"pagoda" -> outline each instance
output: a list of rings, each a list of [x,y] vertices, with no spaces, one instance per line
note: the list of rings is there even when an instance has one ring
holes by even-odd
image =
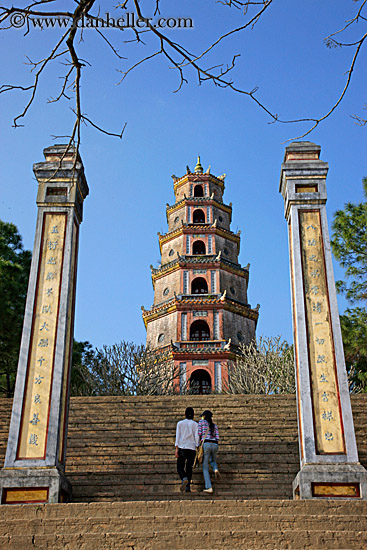
[[[235,360],[241,343],[246,344],[254,340],[259,306],[253,309],[248,303],[247,294],[249,275],[249,265],[242,267],[238,262],[240,247],[240,233],[231,232],[232,204],[227,205],[223,201],[225,174],[217,177],[210,173],[210,168],[204,173],[199,156],[193,174],[187,166],[186,174],[179,178],[172,175],[175,199],[174,205],[166,205],[168,232],[164,234],[158,233],[161,258],[161,265],[157,268],[151,267],[154,292],[154,304],[148,311],[142,307],[144,321],[147,332],[147,348],[158,352],[170,350],[172,358],[179,373],[179,385],[182,392],[188,390],[193,393],[208,393],[222,390],[228,380],[227,369],[228,362]]]

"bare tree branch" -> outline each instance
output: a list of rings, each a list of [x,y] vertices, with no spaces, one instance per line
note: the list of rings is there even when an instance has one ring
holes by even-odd
[[[161,50],[158,51],[140,60],[132,66],[126,71],[124,72],[119,70],[117,71],[123,74],[123,75],[120,81],[117,83],[118,85],[122,83],[122,82],[130,72],[140,65],[146,61],[147,61],[160,54],[161,52]]]
[[[291,347],[279,336],[274,338],[260,337],[257,343],[252,341],[249,345],[240,345],[240,354],[235,362],[230,365],[228,369],[228,385],[224,391],[228,393],[274,394],[289,393],[295,393],[295,381],[293,347]]]
[[[85,382],[83,392],[88,395],[171,395],[179,392],[179,387],[176,382],[178,377],[178,368],[174,364],[170,350],[165,350],[161,352],[151,351],[132,343],[124,341],[111,346],[105,346],[101,349],[96,349],[94,353],[89,353],[86,358],[86,362],[80,370]]]
[[[365,126],[367,123],[367,119],[359,116],[357,115],[352,115],[351,118],[353,118],[358,126]],[[366,104],[363,108],[363,110],[367,111],[367,106]]]
[[[81,120],[84,121],[88,122],[90,124],[96,129],[102,133],[110,136],[117,137],[121,139],[124,133],[125,129],[127,125],[126,121],[121,132],[119,133],[115,133],[109,132],[105,130],[96,124],[84,114],[81,116]]]
[[[300,139],[310,134],[318,125],[332,114],[336,109],[342,100],[346,93],[349,87],[351,80],[352,75],[358,55],[364,42],[367,37],[367,32],[361,39],[355,52],[349,69],[347,73],[347,80],[345,84],[344,88],[338,99],[330,109],[325,115],[318,119],[300,119],[300,121],[313,121],[314,125],[307,131],[301,135],[290,139],[286,141],[291,141],[295,140]]]
[[[293,139],[299,139],[308,135],[322,122],[332,115],[340,104],[348,90],[358,57],[367,37],[367,32],[358,40],[345,42],[335,39],[354,24],[367,20],[364,13],[367,4],[367,0],[363,0],[354,16],[346,22],[344,26],[326,37],[325,42],[328,47],[354,47],[355,51],[348,70],[345,85],[338,98],[325,114],[319,117],[309,117],[294,119],[283,119],[260,100],[257,95],[258,87],[254,86],[251,90],[246,90],[236,85],[230,77],[240,54],[233,55],[231,63],[205,67],[205,61],[220,43],[234,35],[254,27],[273,3],[273,0],[218,0],[224,7],[240,9],[248,18],[245,23],[222,34],[199,54],[190,53],[183,45],[174,41],[142,14],[140,0],[124,0],[117,8],[126,11],[131,3],[138,19],[145,21],[145,28],[129,27],[128,31],[134,35],[133,40],[118,40],[123,44],[134,42],[143,45],[142,34],[149,33],[158,40],[159,46],[153,53],[149,53],[125,70],[117,69],[122,75],[120,85],[129,73],[160,54],[167,59],[171,67],[178,72],[179,82],[175,92],[179,91],[188,80],[185,70],[193,68],[200,84],[209,82],[218,87],[227,88],[250,99],[271,118],[271,123],[278,122],[284,124],[304,123],[310,125],[305,132]],[[72,96],[65,92],[72,89],[75,99],[75,120],[70,137],[70,145],[74,144],[78,153],[81,139],[81,124],[87,122],[99,131],[112,136],[121,137],[125,128],[119,133],[104,130],[83,113],[81,102],[81,79],[83,68],[87,62],[79,58],[75,44],[76,38],[84,40],[83,29],[77,25],[85,16],[94,23],[99,21],[99,7],[97,16],[90,13],[95,4],[95,0],[79,0],[73,12],[55,9],[46,12],[47,5],[54,9],[58,6],[57,0],[36,0],[25,7],[0,6],[0,20],[1,30],[9,29],[12,23],[11,19],[14,14],[22,14],[28,26],[27,35],[32,23],[32,18],[61,18],[71,20],[69,26],[48,55],[36,62],[30,61],[35,75],[33,84],[28,86],[4,84],[0,87],[0,93],[19,90],[30,93],[30,97],[22,112],[13,119],[14,128],[20,126],[19,121],[24,119],[36,98],[40,79],[49,63],[68,54],[66,63],[69,67],[65,76],[61,77],[62,83],[58,94],[48,102],[53,103],[64,99],[70,100]],[[94,28],[116,57],[121,60],[127,59],[120,54],[118,47],[96,26]],[[155,0],[154,15],[160,15],[160,0]],[[363,118],[353,115],[357,123],[362,125],[366,123]],[[74,77],[72,88],[69,80]],[[125,28],[117,29],[126,32]],[[64,43],[67,49],[61,47]],[[250,8],[252,13],[248,16]]]

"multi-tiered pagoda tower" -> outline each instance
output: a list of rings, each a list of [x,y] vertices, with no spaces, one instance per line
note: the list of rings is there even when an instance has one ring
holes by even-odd
[[[223,201],[225,175],[217,177],[210,173],[210,167],[204,174],[199,158],[193,174],[187,166],[187,173],[182,177],[172,176],[174,184],[175,203],[166,207],[168,232],[162,235],[158,232],[161,257],[161,265],[157,268],[151,267],[154,292],[154,303],[150,310],[143,309],[143,318],[147,331],[147,347],[154,350],[170,349],[175,365],[179,367],[181,388],[189,387],[194,393],[208,393],[214,390],[220,391],[227,378],[227,362],[234,359],[240,343],[248,343],[255,338],[255,332],[258,316],[258,308],[252,309],[247,300],[247,290],[249,275],[249,265],[244,268],[237,262],[240,248],[240,232],[234,234],[230,229],[233,204],[225,205]]]

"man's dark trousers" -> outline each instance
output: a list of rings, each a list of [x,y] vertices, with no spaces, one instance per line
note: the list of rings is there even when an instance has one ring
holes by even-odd
[[[188,449],[184,449],[178,448],[177,470],[179,475],[181,479],[187,478],[190,485],[192,475],[192,469],[196,454],[195,450]]]

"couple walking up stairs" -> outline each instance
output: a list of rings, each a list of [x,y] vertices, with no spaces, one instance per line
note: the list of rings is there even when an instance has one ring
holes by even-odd
[[[367,549],[367,501],[292,501],[292,482],[299,468],[295,396],[208,395],[175,397],[104,397],[71,399],[66,473],[73,486],[73,504],[2,506],[0,517],[0,547],[19,550],[32,548],[119,549],[207,549],[262,548]],[[204,486],[201,468],[194,471],[191,494],[181,494],[174,449],[176,421],[183,419],[186,406],[194,407],[196,419],[203,410],[210,409],[220,430],[220,443],[218,457],[221,479],[213,482],[214,494],[207,496],[202,493]],[[367,396],[352,396],[352,403],[360,461],[367,467]],[[0,399],[0,459],[3,464],[12,400]]]

